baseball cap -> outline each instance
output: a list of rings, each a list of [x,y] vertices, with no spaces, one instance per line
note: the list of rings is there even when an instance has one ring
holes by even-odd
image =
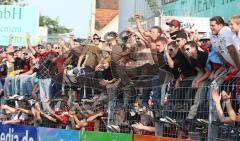
[[[93,37],[96,36],[100,39],[102,38],[96,33],[93,35]]]
[[[118,35],[116,32],[112,31],[110,32],[106,35],[111,36],[116,38]]]
[[[170,26],[176,26],[174,27],[181,26],[179,25],[182,23],[177,20],[173,20],[170,22],[165,23]]]
[[[182,38],[187,40],[187,38],[188,38],[186,33],[184,32],[180,32],[176,34],[175,39],[178,38]]]
[[[200,41],[203,40],[210,40],[210,33],[206,32],[208,33],[204,33],[201,37]]]

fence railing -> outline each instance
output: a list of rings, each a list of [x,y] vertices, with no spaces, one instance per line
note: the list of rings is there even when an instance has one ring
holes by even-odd
[[[239,103],[238,94],[240,92],[238,87],[240,80],[237,75],[230,80],[224,81],[225,71],[218,78],[213,81],[204,81],[198,89],[192,89],[191,84],[193,78],[186,79],[181,82],[180,87],[175,86],[174,80],[166,78],[171,78],[171,76],[165,78],[164,83],[153,87],[134,87],[133,92],[130,87],[116,86],[115,85],[107,87],[106,91],[100,91],[100,89],[96,89],[85,86],[72,87],[67,84],[61,85],[53,98],[48,101],[42,101],[31,96],[22,98],[20,96],[14,97],[5,95],[1,97],[1,106],[2,116],[1,114],[2,123],[10,123],[22,124],[45,127],[74,129],[119,132],[162,136],[176,138],[188,138],[196,140],[238,140],[240,137],[240,128],[237,124],[238,120],[228,123],[220,120],[218,110],[216,107],[217,103],[213,101],[212,94],[213,90],[220,92],[223,90],[230,94],[231,92],[231,104],[235,113],[238,113]],[[223,115],[226,119],[230,117],[226,103],[222,96],[221,107],[223,111]],[[44,102],[49,104],[49,107],[55,112],[54,114],[45,109],[40,108]],[[37,91],[38,83],[34,83],[34,93],[39,96],[39,91]],[[17,79],[8,79],[15,85],[11,88],[15,88]],[[149,81],[144,80],[149,83],[154,81],[153,76],[151,76]],[[28,109],[30,113],[20,110],[20,108]],[[144,79],[134,79],[135,83]],[[52,86],[58,82],[52,81]],[[27,103],[21,102],[24,98]],[[5,82],[4,88],[9,81]],[[42,118],[36,119],[39,115]],[[74,100],[79,99],[79,103]],[[8,113],[13,113],[10,117]],[[78,117],[77,121],[74,117]],[[75,99],[75,96],[80,97]],[[60,118],[55,115],[60,115]],[[89,100],[85,98],[90,97]],[[87,125],[84,124],[86,121]]]

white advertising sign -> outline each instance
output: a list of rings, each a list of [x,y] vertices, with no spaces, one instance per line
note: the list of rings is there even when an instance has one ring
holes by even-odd
[[[181,28],[182,28],[188,31],[195,31],[197,30],[199,32],[210,32],[210,28],[209,21],[210,18],[204,17],[186,17],[170,16],[162,16],[161,19],[161,28],[166,31],[169,31],[169,26],[165,23],[167,23],[173,20],[173,19],[177,20],[181,22]]]

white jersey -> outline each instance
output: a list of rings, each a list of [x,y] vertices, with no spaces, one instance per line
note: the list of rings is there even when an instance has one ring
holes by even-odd
[[[235,40],[234,42],[234,37],[235,35],[231,30],[229,27],[225,26],[220,30],[220,31],[218,35],[212,35],[212,33],[210,38],[211,40],[212,46],[216,48],[216,49],[222,56],[225,60],[233,66],[236,66],[233,60],[228,51],[227,47],[231,45],[236,45]],[[239,50],[237,48],[236,48],[236,50]],[[238,54],[240,53],[237,51],[239,53]]]
[[[240,53],[240,31],[237,36],[237,34],[234,34],[233,38],[234,44],[236,48],[236,49],[238,52],[239,55]]]

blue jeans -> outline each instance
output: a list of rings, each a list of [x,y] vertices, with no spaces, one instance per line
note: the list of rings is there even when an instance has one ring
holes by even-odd
[[[15,94],[15,77],[13,76],[11,77],[7,77],[5,78],[4,91],[4,95],[6,96],[10,96]]]
[[[33,80],[32,75],[25,75],[21,77],[20,80],[20,95],[25,95],[23,96],[27,95],[28,95],[28,96],[32,94],[32,88],[33,90],[32,85],[32,78]]]
[[[46,96],[48,99],[49,101],[52,97],[51,92],[51,79],[49,78],[47,79],[39,79],[40,94],[40,99],[42,103],[42,101],[44,96]],[[46,111],[46,107],[44,106],[43,105],[43,110]]]

